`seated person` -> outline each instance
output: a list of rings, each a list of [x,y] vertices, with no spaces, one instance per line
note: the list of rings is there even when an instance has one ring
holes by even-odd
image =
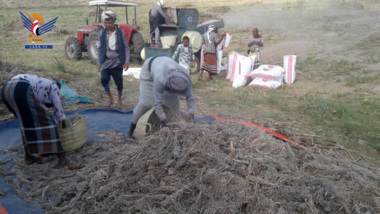
[[[260,48],[264,47],[263,46],[264,40],[260,34],[258,28],[254,28],[252,31],[252,35],[248,38],[247,46],[250,48],[247,51],[248,55],[256,55],[254,69],[259,67],[260,64],[259,59],[259,54]]]

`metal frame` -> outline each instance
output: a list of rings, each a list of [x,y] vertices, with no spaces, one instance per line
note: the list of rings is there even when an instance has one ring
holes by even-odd
[[[98,5],[103,6],[107,5],[118,6],[125,6],[129,7],[128,6],[132,7],[133,6],[137,6],[137,4],[135,3],[122,2],[114,1],[102,0],[99,0],[95,1],[90,1],[89,4],[90,6],[94,6]]]
[[[107,9],[107,7],[125,7],[126,15],[126,24],[129,24],[128,13],[128,7],[133,7],[134,9],[134,17],[132,25],[135,27],[137,26],[136,17],[136,8],[137,4],[135,3],[122,2],[103,0],[99,0],[95,1],[90,1],[89,4],[91,6],[96,6],[96,12],[95,23],[100,23],[101,21],[100,7],[103,6],[104,6],[104,11],[108,10]]]

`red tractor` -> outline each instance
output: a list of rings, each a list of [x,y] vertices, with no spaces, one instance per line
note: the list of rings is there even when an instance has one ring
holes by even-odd
[[[102,0],[88,2],[90,6],[96,6],[95,24],[88,25],[88,18],[86,21],[86,26],[79,26],[77,30],[77,38],[73,37],[68,38],[65,43],[65,52],[67,59],[72,60],[80,60],[83,52],[87,51],[90,59],[93,64],[97,64],[98,50],[96,45],[99,40],[99,31],[103,29],[104,25],[102,24],[101,17],[102,11],[110,10],[109,7],[115,7],[119,8],[124,7],[126,15],[126,24],[120,24],[121,17],[122,16],[118,15],[118,27],[124,31],[131,51],[131,56],[139,58],[141,51],[145,45],[144,39],[143,38],[139,31],[140,29],[136,22],[136,3],[131,3],[103,0]],[[134,16],[132,20],[132,25],[129,24],[128,13],[128,9],[132,8]]]

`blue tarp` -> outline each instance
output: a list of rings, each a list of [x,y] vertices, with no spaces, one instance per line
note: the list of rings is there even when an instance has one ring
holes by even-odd
[[[96,109],[85,109],[65,112],[66,116],[71,116],[76,113],[87,116],[88,130],[88,139],[93,140],[100,139],[97,135],[98,132],[110,130],[118,130],[126,136],[129,130],[132,118],[133,108],[125,111],[121,111],[116,109],[102,108],[98,108]],[[42,208],[36,203],[32,204],[28,204],[18,197],[12,189],[12,187],[5,182],[5,178],[1,177],[0,180],[0,190],[5,191],[5,196],[0,197],[0,204],[7,210],[9,214],[18,213],[25,213],[36,214],[43,213]],[[10,148],[21,145],[21,136],[19,124],[17,120],[0,122],[0,150],[4,155],[0,156],[0,163],[12,159],[17,156],[22,154],[9,153],[5,152]],[[204,120],[212,122],[216,119],[211,116],[206,116],[204,117],[196,117],[195,120]],[[8,161],[5,166],[12,166],[14,162]]]
[[[60,80],[61,85],[60,94],[64,96],[65,97],[66,105],[67,106],[69,106],[76,103],[91,103],[93,102],[89,99],[85,97],[77,95],[79,94],[73,90],[67,85],[65,84],[63,80]]]
[[[88,139],[97,139],[96,133],[100,131],[113,130],[117,130],[121,131],[125,136],[129,129],[130,123],[132,119],[133,108],[125,111],[122,111],[115,109],[93,108],[95,109],[85,109],[65,112],[66,116],[71,116],[77,113],[80,115],[86,115],[88,120]],[[18,119],[9,121],[0,122],[0,151],[8,149],[21,144],[21,137]]]
[[[126,111],[122,111],[114,109],[88,109],[65,112],[67,116],[71,116],[76,113],[87,116],[88,130],[88,139],[96,139],[100,138],[95,134],[101,131],[112,130],[118,130],[126,135],[129,129],[132,117],[133,108]],[[4,154],[0,156],[0,162],[7,162],[5,166],[12,167],[14,161],[7,161],[13,159],[18,155],[24,156],[23,154],[9,153],[5,152],[10,148],[21,145],[21,134],[18,120],[12,120],[10,121],[0,122],[0,149]],[[27,213],[34,214],[44,213],[42,209],[37,203],[31,204],[26,203],[20,198],[17,195],[12,189],[11,185],[7,184],[5,178],[1,176],[0,181],[0,190],[5,191],[5,196],[0,197],[0,204],[6,209],[9,214],[18,213],[23,214]]]

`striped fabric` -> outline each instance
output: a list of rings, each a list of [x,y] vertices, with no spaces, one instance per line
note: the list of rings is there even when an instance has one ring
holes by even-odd
[[[207,71],[208,72],[213,75],[216,75],[217,73],[217,61],[216,54],[206,53],[204,55],[203,70]]]
[[[41,103],[37,100],[30,84],[27,80],[21,79],[11,79],[4,87],[1,95],[3,101],[11,112],[18,118],[20,124],[21,132],[25,141],[30,154],[47,154],[64,152],[61,143],[58,133],[58,130],[55,121],[48,111],[43,107]]]
[[[207,36],[207,32],[203,34],[203,41],[205,46],[204,51],[206,53],[216,53],[216,44],[218,41],[218,37],[216,33],[214,32],[210,32],[210,41],[211,41],[210,43]]]

